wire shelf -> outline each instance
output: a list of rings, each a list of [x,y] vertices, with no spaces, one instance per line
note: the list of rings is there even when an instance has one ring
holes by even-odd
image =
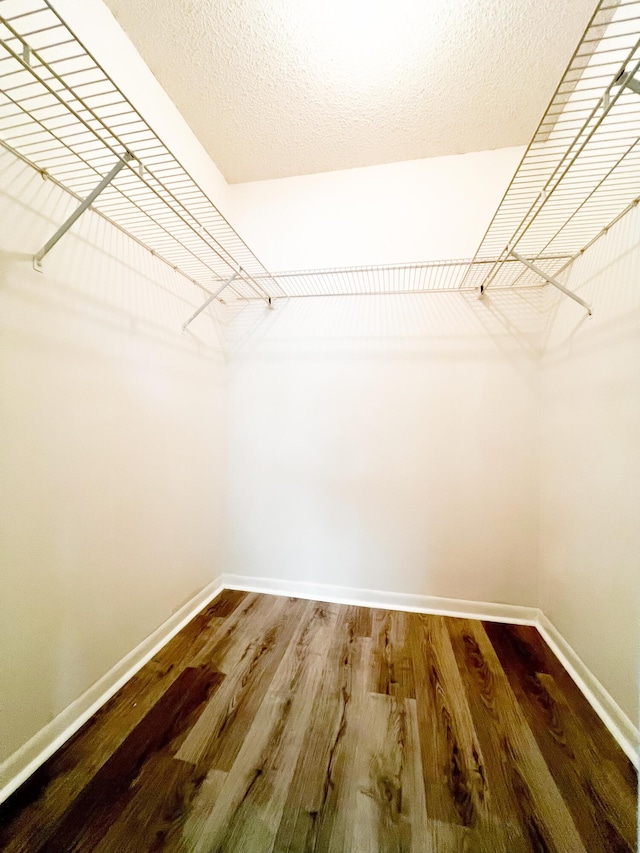
[[[556,275],[566,264],[561,257],[574,258],[631,205],[639,201],[640,188],[640,0],[601,0],[474,257],[476,261],[492,258],[498,259],[487,268],[481,287],[504,283],[503,267],[512,250],[536,264],[541,257],[556,255],[559,263],[544,266],[547,275]],[[530,271],[520,264],[510,267],[513,285]],[[471,280],[467,275],[462,283],[466,287]]]
[[[0,14],[0,144],[82,201],[116,164],[127,161],[90,207],[123,230],[207,293],[215,293],[234,273],[236,277],[229,287],[237,298],[264,298],[282,295],[264,267],[215,206],[46,0],[1,0]]]
[[[334,296],[365,296],[415,294],[439,292],[458,292],[462,290],[475,290],[487,274],[488,269],[496,263],[495,259],[475,261],[468,259],[456,259],[410,264],[343,267],[324,269],[273,273],[273,277],[286,298]],[[521,266],[516,260],[508,260],[497,273],[494,287],[511,287],[515,272],[520,272]],[[529,270],[525,270],[525,274],[519,277],[518,287],[531,287],[542,285],[539,276]],[[548,272],[567,262],[567,257],[544,257],[539,264]]]
[[[270,274],[220,212],[46,0],[0,0],[0,144],[82,201],[119,162],[123,166],[90,207],[127,233],[213,298],[224,290],[223,301],[325,296],[419,293],[539,285],[545,280],[510,255],[512,249],[530,260],[547,276],[555,276],[640,195],[640,93],[626,85],[640,69],[640,0],[602,0],[473,259],[410,264],[310,270]]]

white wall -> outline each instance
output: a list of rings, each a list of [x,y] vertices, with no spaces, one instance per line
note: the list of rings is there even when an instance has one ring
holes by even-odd
[[[637,726],[638,722],[638,677],[640,665],[640,292],[640,211],[636,207],[574,263],[567,281],[570,287],[593,304],[594,316],[586,321],[584,311],[572,301],[550,294],[552,300],[546,352],[542,363],[541,510],[541,608]]]
[[[517,147],[489,151],[419,160],[320,174],[233,185],[228,188],[229,216],[244,238],[271,271],[293,270],[364,264],[383,264],[472,257],[525,150]]]
[[[262,308],[248,309],[233,323],[230,383],[230,571],[246,575],[323,581],[351,586],[532,605],[537,604],[537,468],[536,361],[539,355],[540,307],[515,291],[482,302],[450,294],[408,298],[364,298],[281,303],[269,316]],[[230,214],[240,231],[272,270],[423,260],[472,256],[521,156],[518,148],[230,186]]]
[[[180,335],[180,326],[201,299],[201,292],[95,214],[87,213],[44,260],[44,274],[33,271],[30,258],[77,203],[7,153],[0,153],[0,503],[0,763],[75,699],[224,569],[223,504],[225,497],[225,365],[212,320],[200,317],[192,337]]]
[[[538,493],[537,488],[537,355],[541,294],[512,292],[492,295],[480,303],[474,296],[435,294],[424,296],[297,300],[262,313],[261,322],[247,338],[238,321],[236,348],[230,362],[229,493],[229,570],[241,575],[311,581],[354,587],[536,606],[537,602]],[[504,315],[514,321],[509,331],[502,323]]]

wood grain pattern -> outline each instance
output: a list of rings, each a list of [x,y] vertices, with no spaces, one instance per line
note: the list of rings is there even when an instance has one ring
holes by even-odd
[[[484,628],[494,647],[517,700],[543,754],[556,784],[563,792],[566,803],[589,853],[612,849],[626,852],[634,848],[636,827],[632,817],[635,805],[633,793],[616,764],[606,755],[600,753],[589,728],[584,726],[571,708],[551,673],[542,671],[547,668],[536,653],[537,637],[535,629],[496,625],[487,623]],[[610,805],[603,811],[601,807],[607,800]],[[597,773],[592,773],[595,766],[599,768]]]
[[[292,780],[274,846],[275,851],[303,851],[320,849],[318,839],[321,826],[326,836],[327,817],[335,807],[334,799],[339,776],[343,750],[342,743],[346,736],[352,698],[353,671],[362,622],[356,608],[340,607],[338,613],[334,630],[325,650],[320,683]]]
[[[387,694],[369,693],[365,702],[361,742],[359,746],[356,767],[358,777],[354,819],[354,848],[359,851],[376,850],[411,851],[411,805],[403,795],[402,781],[406,762],[407,723],[404,701]]]
[[[460,700],[464,695],[462,679],[456,663],[447,626],[449,621],[443,617],[415,615],[410,619],[412,651],[416,674],[417,709],[427,812],[433,819],[444,823],[474,826],[483,820],[485,814],[486,786],[483,756],[468,703]]]
[[[497,792],[502,813],[520,829],[512,841],[513,849],[552,851],[570,850],[579,853],[586,853],[572,818],[543,758],[494,651],[480,623],[462,619],[451,619],[452,640],[476,728],[485,755],[487,786]]]
[[[0,809],[0,849],[9,853],[146,853],[315,853],[603,853],[636,851],[637,780],[633,768],[535,629],[499,624],[225,591],[193,620]]]

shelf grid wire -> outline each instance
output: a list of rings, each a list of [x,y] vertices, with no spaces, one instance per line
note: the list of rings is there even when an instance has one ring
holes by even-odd
[[[503,269],[512,250],[543,268],[547,275],[556,275],[569,263],[562,258],[575,258],[624,211],[638,202],[640,194],[640,93],[623,84],[627,78],[640,82],[640,0],[601,0],[498,208],[475,255],[474,261],[496,258],[496,262],[488,266],[481,282],[483,288],[506,282]],[[509,264],[512,285],[530,272],[521,264]],[[556,256],[556,262],[538,263],[541,257]],[[465,276],[462,285],[468,285],[471,277]]]
[[[555,275],[640,195],[640,94],[620,84],[621,74],[635,75],[640,67],[640,0],[602,0],[598,7],[473,260],[457,260],[387,266],[348,267],[270,274],[53,8],[49,0],[0,0],[0,144],[82,200],[115,164],[129,154],[132,158],[91,207],[211,295],[237,271],[241,272],[224,292],[224,299],[262,300],[283,297],[417,293],[486,287],[533,286],[544,284],[541,278],[508,255],[511,248],[532,261],[548,275]]]
[[[476,289],[495,260],[491,259],[476,261],[469,259],[457,259],[408,264],[359,266],[288,272],[274,272],[273,277],[288,298],[330,296],[365,296],[415,294],[446,292],[472,291]],[[522,266],[514,260],[508,260],[496,277],[495,288],[510,287],[514,271]],[[528,269],[518,282],[518,287],[537,287],[543,285],[538,276]],[[542,259],[542,265],[554,265],[567,259],[553,257]]]
[[[71,30],[47,0],[1,0],[0,5],[0,144],[81,200],[85,198],[120,159],[133,157],[91,205],[93,209],[137,240],[207,293],[215,292],[234,274],[238,275],[229,287],[236,298],[268,298],[282,295],[266,269]]]

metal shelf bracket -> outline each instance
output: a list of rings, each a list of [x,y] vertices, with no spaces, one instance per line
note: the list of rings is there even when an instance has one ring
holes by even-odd
[[[615,81],[614,85],[625,87],[630,89],[640,96],[640,80],[636,79],[632,72],[626,73],[622,72]]]
[[[229,278],[214,292],[210,294],[210,295],[200,307],[196,310],[182,326],[182,331],[185,332],[190,323],[206,309],[240,274],[242,270],[236,272]]]
[[[87,208],[89,208],[104,189],[108,186],[127,163],[135,159],[134,155],[127,152],[114,166],[111,170],[67,219],[54,234],[34,256],[33,261],[34,270],[42,271],[42,260],[71,227]]]
[[[567,296],[575,301],[585,308],[589,316],[592,316],[592,310],[590,305],[580,297],[537,266],[523,257],[511,248],[508,253],[515,259],[533,271],[548,283],[555,287]]]

